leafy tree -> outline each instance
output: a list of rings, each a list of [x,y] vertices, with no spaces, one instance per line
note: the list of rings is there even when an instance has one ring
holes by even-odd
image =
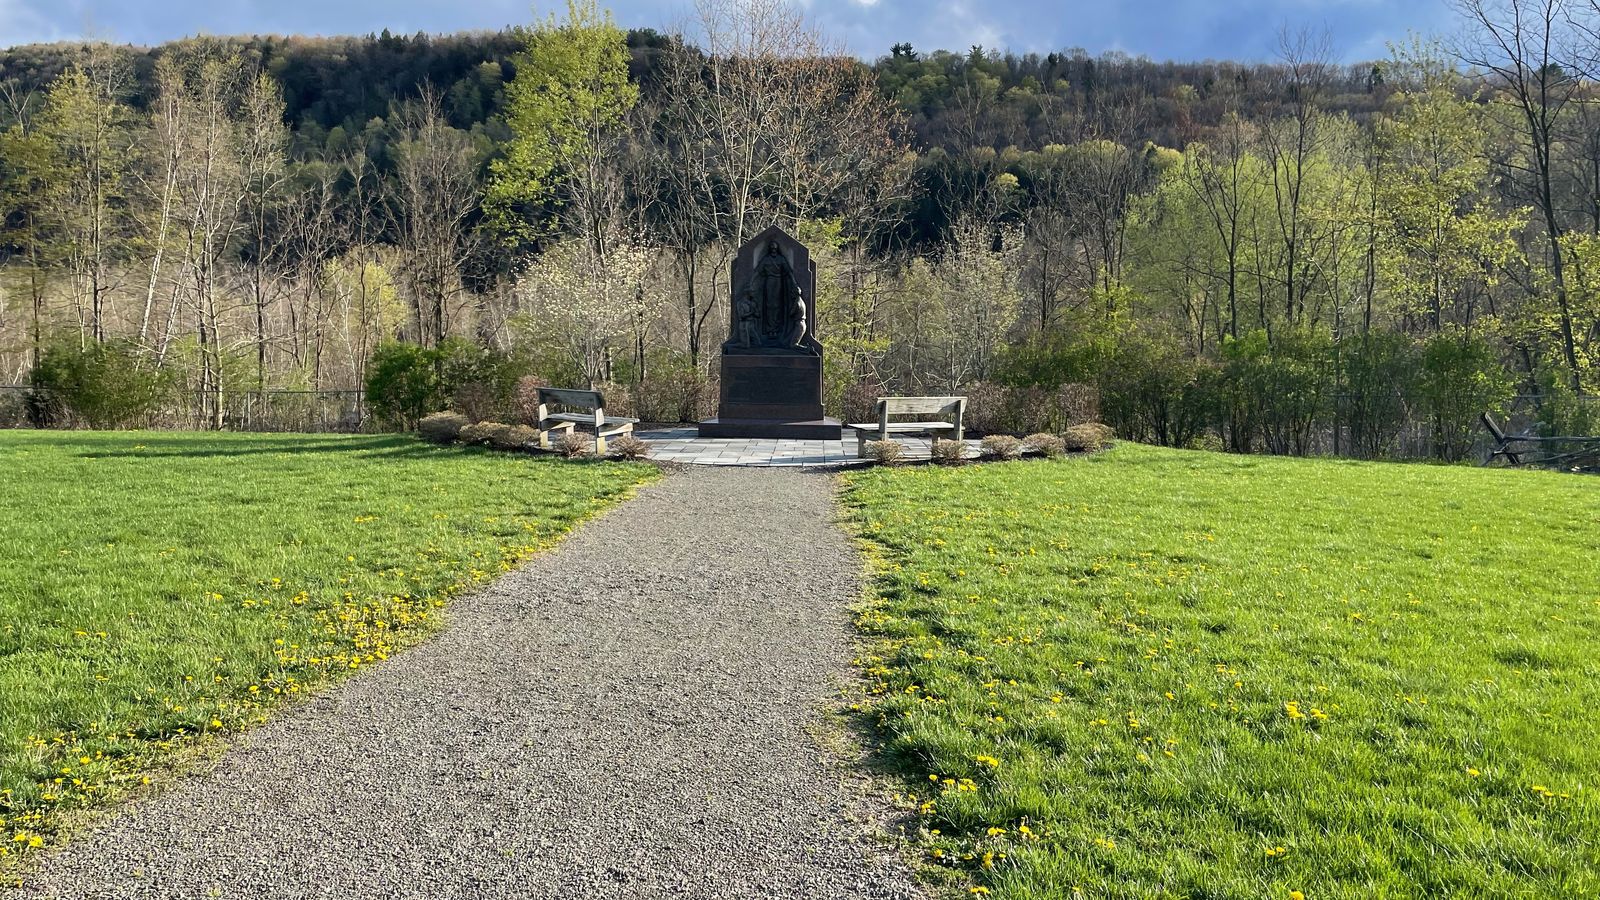
[[[638,87],[628,79],[628,52],[624,33],[614,25],[609,12],[601,13],[593,0],[569,0],[565,22],[552,17],[524,34],[524,49],[516,58],[517,73],[507,88],[506,120],[512,136],[504,145],[504,156],[494,161],[484,209],[492,227],[510,240],[526,239],[537,233],[531,222],[536,208],[560,200],[560,188],[565,180],[592,174],[580,171],[579,166],[600,164],[593,152],[604,147],[607,137],[638,100]]]
[[[1429,332],[1439,333],[1448,323],[1469,324],[1499,274],[1519,253],[1511,234],[1526,226],[1526,213],[1494,209],[1487,148],[1488,136],[1482,104],[1457,94],[1458,74],[1437,49],[1419,42],[1397,52],[1396,74],[1414,87],[1395,95],[1396,114],[1379,121],[1378,136],[1385,159],[1385,176],[1377,183],[1382,275],[1385,286],[1405,314],[1422,318]]]
[[[117,276],[115,264],[127,256],[130,221],[126,200],[132,140],[132,116],[120,97],[124,76],[118,63],[103,51],[92,55],[89,64],[69,70],[52,83],[39,118],[37,134],[51,160],[45,168],[46,220],[72,277],[72,295],[88,340],[101,341],[107,337],[107,302]]]

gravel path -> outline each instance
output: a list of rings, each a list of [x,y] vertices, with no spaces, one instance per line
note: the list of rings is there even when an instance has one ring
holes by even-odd
[[[160,796],[134,804],[41,862],[20,897],[278,898],[689,897],[899,898],[919,895],[904,867],[870,838],[860,783],[821,750],[807,728],[850,664],[845,605],[857,594],[860,565],[847,539],[834,527],[829,477],[785,470],[718,468],[677,473],[568,539],[558,549],[451,606],[450,626],[438,636],[240,739],[212,773],[183,780]]]

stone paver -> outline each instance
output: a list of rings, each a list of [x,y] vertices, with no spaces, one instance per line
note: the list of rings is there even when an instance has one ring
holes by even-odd
[[[649,459],[683,464],[762,467],[841,468],[866,464],[858,456],[858,442],[852,431],[839,441],[813,440],[700,438],[694,426],[640,430],[636,435],[650,446]],[[898,436],[894,439],[906,449],[906,460],[925,460],[930,457],[931,437]],[[979,441],[967,440],[968,457],[977,457]]]

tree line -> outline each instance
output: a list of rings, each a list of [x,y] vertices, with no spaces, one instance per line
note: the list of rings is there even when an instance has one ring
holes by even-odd
[[[1131,438],[1252,450],[1387,455],[1421,451],[1455,459],[1469,450],[1476,414],[1531,396],[1543,429],[1592,433],[1600,335],[1600,54],[1595,0],[1461,0],[1458,37],[1397,41],[1388,60],[1346,67],[1318,35],[1285,32],[1270,64],[1159,64],[1118,55],[920,52],[902,43],[871,65],[849,57],[781,0],[704,0],[682,33],[622,32],[593,4],[571,3],[565,16],[499,34],[440,37],[191,39],[147,50],[97,45],[14,48],[0,57],[4,134],[0,142],[0,370],[14,382],[81,383],[90,371],[142,374],[193,400],[196,422],[226,426],[230,399],[282,389],[359,389],[403,371],[430,404],[470,393],[510,395],[518,373],[557,383],[614,383],[646,417],[705,415],[725,325],[729,254],[748,236],[777,221],[813,247],[819,266],[819,335],[829,350],[829,403],[854,417],[880,392],[969,392],[978,417],[995,429],[1030,430],[1061,412],[1050,398],[1097,392],[1101,416]]]

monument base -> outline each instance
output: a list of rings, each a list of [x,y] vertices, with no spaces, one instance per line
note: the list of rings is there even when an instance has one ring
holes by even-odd
[[[790,421],[779,419],[734,419],[718,417],[705,420],[699,423],[699,436],[710,438],[767,438],[801,440],[842,440],[842,424],[838,419],[826,418],[804,421]]]

